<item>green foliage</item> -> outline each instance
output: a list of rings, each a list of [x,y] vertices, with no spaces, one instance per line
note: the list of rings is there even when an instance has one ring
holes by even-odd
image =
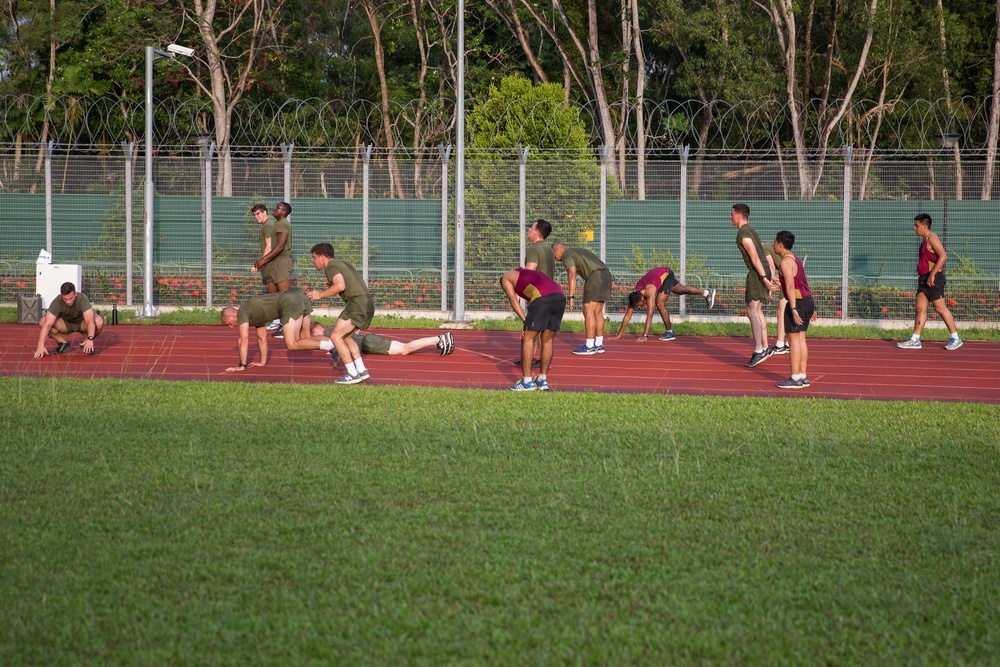
[[[654,268],[666,266],[678,273],[680,262],[679,258],[675,257],[669,249],[663,249],[651,248],[648,257],[638,244],[631,244],[632,257],[623,256],[623,262],[633,273],[642,274]],[[709,272],[707,257],[695,254],[690,254],[687,259],[686,272],[688,276],[697,276],[703,279],[707,279]]]

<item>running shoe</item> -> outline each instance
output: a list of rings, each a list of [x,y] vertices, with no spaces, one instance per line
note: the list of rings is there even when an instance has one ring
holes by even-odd
[[[572,354],[579,355],[592,355],[597,354],[596,347],[588,347],[585,343],[579,347],[573,350],[572,349]]]
[[[526,383],[523,379],[510,387],[511,391],[535,391],[536,387],[535,383],[531,381]]]
[[[272,337],[276,339],[283,339],[284,337],[282,328],[280,326],[273,332]]]
[[[54,351],[54,354],[63,354],[71,350],[71,344],[68,342],[61,342],[63,343],[58,343]]]
[[[437,346],[440,351],[440,355],[443,356],[450,354],[454,351],[454,344],[453,335],[450,331],[446,333],[438,336],[438,341]]]
[[[922,345],[920,340],[907,339],[906,341],[901,342],[897,343],[897,347],[903,349],[921,349]]]
[[[367,378],[362,377],[362,374],[355,375],[351,375],[348,371],[343,376],[339,378],[334,381],[335,384],[347,385],[360,383]]]
[[[358,381],[365,381],[369,379],[370,379],[370,375],[367,369],[366,369],[360,373],[358,377],[361,379]]]
[[[716,293],[716,289],[710,288],[707,295],[704,297],[709,310],[713,309],[715,302]]]
[[[951,338],[948,343],[945,347],[945,349],[951,351],[956,350],[963,345],[963,341],[959,338]]]
[[[802,385],[802,387],[806,388],[810,387],[810,383],[809,379],[806,377],[804,378],[803,378],[799,381]]]
[[[764,352],[754,352],[749,361],[745,364],[747,368],[752,368],[761,363],[768,357]]]
[[[805,387],[802,380],[789,378],[779,383],[777,383],[776,387],[784,389],[800,389]]]
[[[594,349],[597,354],[601,354],[605,353],[605,348],[602,343],[602,345],[596,345]]]
[[[674,341],[676,338],[675,334],[671,331],[668,331],[658,338],[659,341]]]
[[[340,356],[336,349],[330,349],[329,353],[332,359],[333,366],[337,366],[340,362]]]
[[[534,379],[534,383],[537,391],[549,391],[550,387],[548,384],[546,379],[540,379],[536,377]]]
[[[268,323],[265,328],[269,331],[274,331],[281,328],[280,319],[275,319]]]
[[[788,345],[784,345],[780,346],[776,345],[773,345],[768,349],[772,350],[768,356],[775,355],[785,355],[789,354],[789,349]]]

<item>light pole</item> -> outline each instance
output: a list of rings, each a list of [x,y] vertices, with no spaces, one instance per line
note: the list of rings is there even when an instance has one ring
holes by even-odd
[[[950,170],[947,163],[945,173],[946,179],[943,202],[942,243],[947,244],[948,206],[948,201],[950,197]],[[956,165],[957,161],[959,142],[961,135],[956,133],[940,133],[936,135],[940,143],[942,149],[946,151],[953,151],[956,157]]]
[[[175,58],[177,54],[191,57],[194,53],[193,49],[170,43],[165,52],[150,46],[146,46],[145,57],[146,117],[145,122],[145,177],[144,200],[145,211],[144,228],[143,306],[142,317],[153,317],[156,313],[153,304],[153,227],[154,219],[153,156],[153,63],[157,57]]]

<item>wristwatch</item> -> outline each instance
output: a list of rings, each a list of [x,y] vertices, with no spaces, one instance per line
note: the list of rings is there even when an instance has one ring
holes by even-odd
[[[94,340],[94,336],[88,336],[87,339],[88,340],[92,341]]]

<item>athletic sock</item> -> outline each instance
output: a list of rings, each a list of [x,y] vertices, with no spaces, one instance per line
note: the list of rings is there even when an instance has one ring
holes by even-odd
[[[785,341],[776,341],[775,346],[776,347],[781,348],[783,347],[787,347],[787,342]]]
[[[920,335],[918,334],[912,334],[910,340],[915,342],[920,340]]]
[[[328,339],[327,339],[320,342],[320,350],[326,351],[333,350],[334,346],[332,342]]]
[[[362,358],[359,358],[355,360],[354,364],[357,370],[357,373],[360,374],[364,373],[367,370],[363,362]]]
[[[356,376],[361,373],[356,369],[356,366],[354,362],[350,363],[346,363],[345,366],[347,373],[352,376]]]
[[[595,339],[595,346],[603,346],[603,336],[597,336]]]
[[[763,349],[755,349],[754,352],[754,354],[759,354],[763,353]]]
[[[591,348],[595,347],[595,340],[593,339],[586,339],[586,347]]]
[[[532,384],[534,380],[530,377],[523,377],[522,383],[527,385],[528,384]]]
[[[807,374],[792,374],[791,377],[794,380],[801,380],[805,378]]]
[[[547,379],[547,375],[540,374],[534,379],[544,381]]]
[[[957,332],[957,331],[953,333],[952,333],[950,337],[951,340],[957,340],[961,338]]]

